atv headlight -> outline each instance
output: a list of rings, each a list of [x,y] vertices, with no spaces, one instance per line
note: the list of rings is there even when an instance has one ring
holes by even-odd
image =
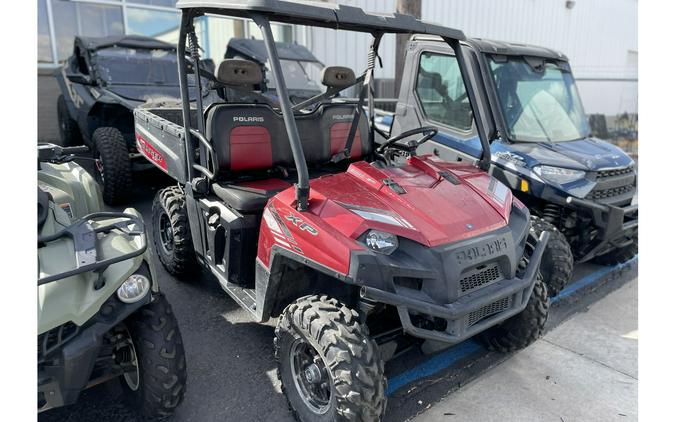
[[[585,177],[585,172],[581,170],[576,170],[564,168],[542,165],[534,167],[533,169],[535,173],[548,181],[559,184],[566,184],[581,179]]]
[[[138,301],[144,297],[150,289],[150,281],[146,276],[139,274],[132,274],[117,290],[117,296],[122,302],[129,303],[133,303]]]
[[[392,234],[376,230],[370,230],[367,234],[365,240],[367,247],[376,252],[388,255],[395,251],[398,246],[398,240],[397,236]]]

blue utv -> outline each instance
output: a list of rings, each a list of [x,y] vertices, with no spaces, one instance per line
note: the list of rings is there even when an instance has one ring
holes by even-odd
[[[618,147],[593,137],[581,103],[567,57],[547,48],[476,39],[467,39],[464,60],[479,70],[483,80],[478,85],[486,91],[489,104],[484,110],[472,110],[454,52],[439,38],[415,35],[409,43],[401,88],[395,114],[376,116],[376,127],[384,135],[397,135],[413,127],[436,125],[439,134],[418,149],[418,154],[433,154],[449,161],[477,161],[496,178],[509,186],[520,201],[527,205],[533,216],[533,231],[550,231],[551,239],[540,268],[553,297],[564,287],[571,275],[573,261],[580,262],[590,261],[610,265],[628,261],[638,253],[638,206],[632,202],[637,192],[637,176],[634,161]],[[484,158],[473,114],[477,113],[493,113],[496,127],[488,128],[492,156]]]

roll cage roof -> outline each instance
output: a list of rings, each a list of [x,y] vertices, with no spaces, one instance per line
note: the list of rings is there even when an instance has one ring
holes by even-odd
[[[232,58],[227,55],[235,52],[243,55],[263,65],[269,58],[264,42],[262,40],[241,38],[232,38],[228,44],[225,58]],[[307,48],[299,44],[282,42],[276,42],[278,51],[279,59],[321,63],[319,59],[314,56]]]
[[[89,51],[94,51],[106,48],[113,47],[139,48],[146,49],[175,50],[177,46],[149,37],[134,35],[127,35],[124,36],[90,37],[75,37],[74,45],[80,46]]]
[[[514,43],[476,38],[472,38],[467,41],[481,52],[485,54],[510,55],[521,56],[528,56],[539,57],[559,61],[563,61],[567,62],[568,58],[562,53],[548,48],[532,45],[518,43]]]
[[[396,13],[388,14],[368,13],[359,8],[345,5],[302,1],[293,2],[280,0],[178,0],[176,7],[180,9],[198,9],[204,13],[243,17],[249,17],[253,13],[265,15],[270,21],[362,32],[413,33],[436,35],[446,38],[461,40],[466,38],[462,31],[418,20],[411,16]]]
[[[469,45],[480,52],[486,54],[491,54],[513,56],[528,56],[537,57],[559,61],[569,61],[566,55],[558,51],[544,47],[533,45],[519,43],[515,43],[478,38],[468,38],[462,42]],[[442,37],[427,35],[413,35],[412,40],[420,41],[443,42]]]

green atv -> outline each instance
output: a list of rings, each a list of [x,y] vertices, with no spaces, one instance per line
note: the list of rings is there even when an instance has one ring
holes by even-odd
[[[128,208],[123,212],[103,212],[101,193],[97,184],[84,169],[72,161],[75,153],[86,147],[63,148],[52,144],[42,144],[38,149],[38,412],[75,403],[81,391],[104,382],[119,379],[133,407],[144,417],[154,419],[171,415],[182,400],[185,391],[186,367],[181,335],[171,307],[159,290],[141,215],[134,209]]]

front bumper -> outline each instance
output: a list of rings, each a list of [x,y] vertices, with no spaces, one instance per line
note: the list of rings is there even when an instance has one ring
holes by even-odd
[[[135,303],[127,304],[119,301],[115,295],[108,299],[101,307],[99,313],[82,328],[78,330],[75,336],[50,350],[45,354],[38,354],[38,412],[75,403],[81,391],[98,383],[92,377],[97,359],[103,343],[104,335],[140,308],[150,302],[152,296],[149,291],[146,297]]]
[[[413,336],[425,339],[439,341],[452,345],[463,341],[521,312],[526,306],[536,281],[540,262],[550,234],[543,232],[530,258],[528,266],[522,276],[500,280],[461,296],[448,304],[436,304],[404,294],[366,286],[361,287],[360,297],[367,301],[384,303],[396,307],[404,331]],[[413,323],[411,316],[429,318],[441,323],[442,329],[432,329]]]
[[[597,243],[594,242],[592,249],[585,252],[583,257],[578,258],[578,262],[584,262],[598,255],[602,255],[612,249],[619,248],[626,246],[633,242],[638,231],[638,205],[636,204],[622,207],[594,202],[589,200],[576,198],[569,196],[566,201],[568,205],[578,209],[583,209],[592,216],[593,224],[599,228],[599,235],[597,239]]]

